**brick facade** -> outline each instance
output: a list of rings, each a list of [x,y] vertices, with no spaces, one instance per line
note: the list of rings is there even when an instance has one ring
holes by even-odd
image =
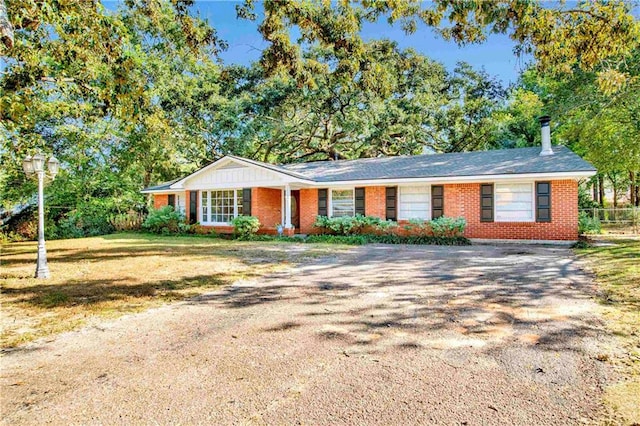
[[[282,208],[281,201],[281,190],[269,188],[252,188],[252,215],[258,217],[262,225],[260,233],[276,233],[276,225],[281,222],[281,212]],[[154,194],[154,208],[156,209],[168,205],[168,194]],[[233,226],[203,226],[203,228],[213,229],[219,233],[233,233]],[[190,213],[189,190],[178,195],[185,197],[185,216],[188,220]],[[197,209],[200,209],[200,191],[198,191],[197,204]]]
[[[504,239],[569,240],[576,240],[578,236],[578,209],[577,205],[578,185],[575,180],[551,180],[551,222],[546,223],[528,222],[480,222],[480,183],[452,184],[444,185],[444,215],[451,217],[464,217],[467,221],[465,236],[469,238]],[[282,202],[280,189],[264,188],[252,188],[252,215],[258,217],[262,225],[260,233],[275,233],[275,226],[282,221]],[[300,218],[300,229],[295,231],[305,234],[309,234],[317,231],[312,227],[318,212],[318,189],[301,189],[299,210]],[[365,214],[386,219],[385,186],[372,186],[365,189]],[[158,208],[168,203],[168,196],[164,194],[155,194],[153,207]],[[233,227],[213,227],[218,232],[233,232]],[[186,215],[189,216],[189,193],[185,192]]]
[[[318,214],[318,189],[300,189],[300,204],[299,208],[300,214],[300,233],[306,234],[310,234],[315,232],[313,225]]]
[[[154,204],[154,209],[158,209],[160,208],[168,205],[168,194],[154,194],[153,198]]]
[[[386,218],[386,187],[380,186],[374,187],[365,187],[365,214],[368,216],[373,216],[378,217],[384,219]]]
[[[469,238],[504,239],[568,240],[578,240],[578,183],[574,180],[551,181],[551,209],[552,221],[547,223],[527,222],[480,222],[480,183],[444,185],[444,215],[451,217],[464,217],[467,221],[465,236]]]
[[[282,222],[282,193],[280,189],[266,188],[252,188],[251,215],[258,218],[262,226],[261,233],[275,233],[277,224]]]

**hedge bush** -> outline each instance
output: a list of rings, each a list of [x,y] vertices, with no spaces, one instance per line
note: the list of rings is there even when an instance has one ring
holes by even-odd
[[[324,216],[317,216],[313,226],[320,229],[321,234],[343,235],[342,236],[363,234],[365,230],[373,230],[379,232],[387,231],[393,227],[397,227],[397,222],[385,220],[372,216],[355,215],[357,216],[330,217]]]
[[[403,236],[392,234],[380,235],[372,234],[343,236],[339,235],[328,235],[310,235],[304,241],[307,243],[329,243],[355,245],[360,245],[376,243],[391,244],[433,245],[449,245],[453,246],[470,245],[471,243],[467,238],[460,236]]]
[[[261,225],[258,218],[254,216],[245,216],[241,215],[234,218],[230,221],[234,228],[234,234],[238,237],[243,238],[247,238],[257,233]]]
[[[184,215],[174,210],[173,206],[164,206],[158,209],[151,210],[142,225],[142,228],[150,232],[161,234],[167,234],[184,233],[188,232],[190,226],[186,224]]]
[[[598,218],[590,215],[586,212],[582,211],[579,214],[579,234],[599,234],[602,232],[601,228],[601,224]]]

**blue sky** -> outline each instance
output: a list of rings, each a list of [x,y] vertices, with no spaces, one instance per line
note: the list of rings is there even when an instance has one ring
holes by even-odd
[[[526,66],[527,59],[519,58],[513,54],[514,43],[505,35],[492,35],[484,44],[459,47],[454,43],[444,41],[425,26],[420,26],[416,34],[406,35],[398,25],[390,26],[384,21],[372,24],[366,23],[361,34],[366,39],[386,38],[397,41],[400,47],[413,49],[442,63],[451,70],[458,61],[465,61],[477,68],[483,68],[491,75],[496,77],[505,83],[515,82],[519,74]],[[196,1],[195,10],[216,29],[220,37],[228,42],[230,48],[220,55],[224,63],[248,64],[258,59],[261,51],[268,45],[257,31],[258,20],[254,22],[236,19],[235,6],[241,2],[229,1],[201,1]],[[257,12],[261,11],[260,3],[257,3]]]

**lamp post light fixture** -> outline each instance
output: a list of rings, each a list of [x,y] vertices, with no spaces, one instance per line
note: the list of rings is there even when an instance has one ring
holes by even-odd
[[[38,178],[38,211],[39,215],[38,230],[38,244],[37,263],[35,275],[36,278],[49,278],[50,274],[47,262],[44,235],[44,197],[43,193],[45,173],[48,171],[49,176],[54,179],[58,172],[59,168],[59,161],[53,156],[46,162],[45,156],[38,152],[35,156],[26,156],[23,161],[23,169],[26,175],[29,176],[36,174]],[[45,170],[45,161],[47,164],[47,170]]]

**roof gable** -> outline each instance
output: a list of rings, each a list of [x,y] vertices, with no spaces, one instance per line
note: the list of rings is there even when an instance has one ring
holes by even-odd
[[[277,166],[270,165],[234,156],[226,156],[177,181],[170,186],[170,189],[188,189],[241,187],[258,186],[267,186],[282,185],[290,182],[299,180],[295,173],[284,170],[278,170]]]

